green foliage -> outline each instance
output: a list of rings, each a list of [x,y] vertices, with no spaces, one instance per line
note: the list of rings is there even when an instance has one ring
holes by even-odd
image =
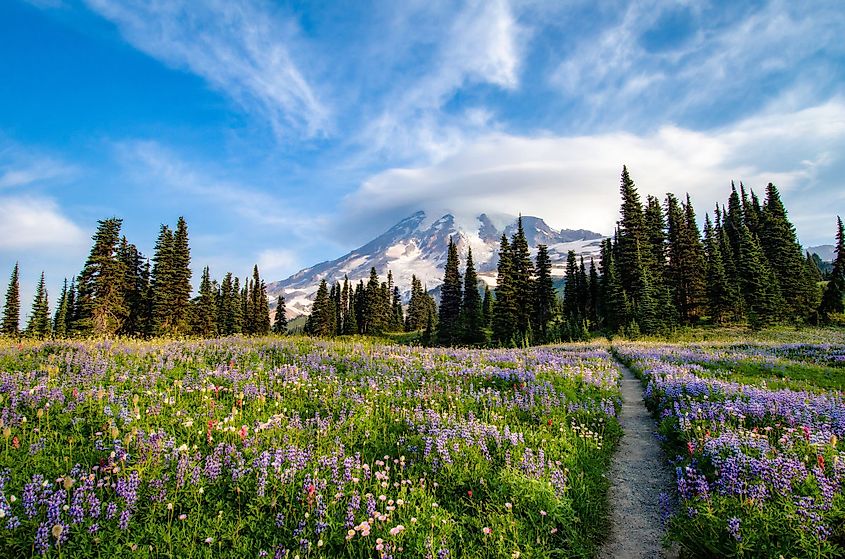
[[[845,310],[845,266],[845,229],[843,229],[843,224],[842,219],[837,217],[837,231],[836,238],[837,242],[835,250],[836,254],[830,279],[825,288],[819,310],[819,312],[825,321],[830,321],[833,314],[842,314]]]
[[[286,313],[285,297],[280,293],[277,298],[275,309],[275,316],[273,324],[273,332],[277,334],[285,334],[287,331],[288,323]],[[345,287],[348,288],[348,278]]]
[[[16,262],[12,272],[9,284],[6,292],[3,313],[2,324],[0,324],[0,333],[10,336],[14,336],[19,333],[20,309],[19,264]]]
[[[49,312],[49,304],[47,291],[45,285],[45,277],[44,272],[42,272],[36,291],[29,320],[26,329],[26,335],[30,337],[42,339],[48,337],[51,333],[51,324]]]
[[[441,289],[440,305],[438,310],[437,333],[437,344],[449,346],[454,345],[461,340],[461,327],[460,316],[463,296],[456,243],[450,238],[449,242],[443,282]]]
[[[482,343],[486,341],[484,330],[484,320],[481,296],[478,290],[478,277],[474,265],[471,248],[469,247],[464,278],[464,283],[461,318],[462,342],[473,345]]]
[[[76,333],[84,335],[113,336],[120,331],[129,313],[126,303],[124,282],[126,273],[124,264],[117,257],[122,220],[116,217],[98,221],[98,229],[92,238],[94,243],[84,267],[78,278],[76,305],[73,328]]]

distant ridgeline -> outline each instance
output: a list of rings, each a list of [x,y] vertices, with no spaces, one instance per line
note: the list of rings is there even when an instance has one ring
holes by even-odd
[[[268,301],[264,281],[260,278],[257,265],[253,268],[252,279],[245,278],[242,285],[237,277],[227,272],[221,283],[211,280],[208,267],[204,268],[198,294],[192,299],[189,241],[186,221],[180,217],[174,230],[162,224],[151,262],[120,234],[122,219],[112,218],[99,221],[90,254],[80,274],[66,281],[51,318],[43,272],[39,281],[26,329],[19,331],[20,307],[18,265],[15,265],[6,295],[0,332],[10,336],[24,335],[32,337],[103,336],[123,336],[138,337],[191,335],[205,337],[242,333],[259,335],[269,333],[271,327]],[[286,331],[284,299],[279,297],[273,329],[278,332]]]
[[[568,251],[562,300],[555,287],[548,247],[540,244],[533,262],[521,217],[511,238],[501,234],[495,290],[480,285],[470,249],[461,275],[457,246],[450,237],[439,306],[417,277],[412,277],[410,302],[405,307],[390,270],[384,283],[372,267],[368,282],[321,282],[303,331],[318,336],[419,332],[418,342],[443,345],[521,345],[588,338],[592,333],[629,336],[667,333],[682,326],[740,324],[760,327],[775,323],[845,323],[845,234],[838,218],[833,264],[822,272],[818,255],[803,252],[776,187],[768,183],[762,204],[754,192],[732,186],[727,203],[705,216],[703,235],[688,194],[682,201],[670,193],[663,202],[649,195],[644,206],[625,166],[621,178],[621,215],[612,238],[603,240],[599,264]],[[190,253],[186,221],[179,217],[175,231],[163,224],[151,262],[120,234],[122,219],[99,220],[90,255],[79,275],[66,282],[51,318],[42,272],[26,328],[20,332],[19,269],[15,264],[6,294],[0,333],[11,336],[54,337],[77,336],[172,336],[263,335],[271,332],[270,309],[266,288],[256,265],[243,283],[229,272],[218,283],[205,267],[197,296],[191,298]],[[286,332],[285,299],[279,294],[272,331],[280,333]]]

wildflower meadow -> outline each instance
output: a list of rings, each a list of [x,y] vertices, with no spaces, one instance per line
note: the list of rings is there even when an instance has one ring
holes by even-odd
[[[621,431],[615,417],[619,404],[619,373],[608,350],[586,345],[520,350],[419,349],[362,342],[329,342],[294,338],[230,339],[186,342],[5,342],[0,349],[0,545],[4,557],[371,557],[553,557],[594,555],[607,527],[607,469]]]

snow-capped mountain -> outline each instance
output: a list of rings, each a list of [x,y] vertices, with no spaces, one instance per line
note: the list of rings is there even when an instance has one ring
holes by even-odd
[[[288,314],[292,317],[310,312],[311,302],[321,280],[342,282],[345,275],[355,284],[361,279],[368,281],[371,267],[375,267],[384,282],[388,270],[392,271],[395,282],[406,297],[409,295],[412,275],[416,275],[430,291],[441,285],[444,273],[449,237],[457,243],[462,272],[468,248],[472,248],[474,262],[480,278],[492,287],[495,283],[499,244],[502,233],[511,238],[517,227],[516,218],[500,216],[494,219],[485,214],[470,220],[459,220],[449,213],[432,222],[425,213],[420,211],[396,224],[383,234],[364,245],[333,261],[327,261],[302,270],[284,280],[270,283],[267,290],[272,303],[280,292],[285,296]],[[554,230],[538,217],[523,216],[523,226],[533,256],[538,244],[547,244],[553,266],[553,276],[563,276],[566,256],[570,249],[588,260],[599,255],[602,235],[586,230]]]

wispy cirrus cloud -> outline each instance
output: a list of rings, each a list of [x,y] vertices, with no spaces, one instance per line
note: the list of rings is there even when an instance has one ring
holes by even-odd
[[[252,186],[234,178],[228,178],[223,170],[208,162],[193,162],[173,150],[154,141],[133,141],[116,144],[116,152],[125,174],[138,184],[148,189],[151,185],[176,200],[184,200],[184,204],[196,207],[205,206],[222,215],[236,215],[251,225],[276,228],[288,228],[300,235],[307,235],[320,226],[320,216],[305,216],[289,208],[277,197],[256,186]]]
[[[298,38],[293,20],[286,18],[266,4],[259,2],[231,2],[224,0],[197,2],[186,0],[85,0],[88,6],[105,18],[115,23],[127,41],[140,50],[174,67],[188,70],[202,77],[214,88],[224,93],[254,117],[266,120],[281,139],[293,131],[310,136],[322,134],[331,128],[330,109],[326,107],[302,70],[303,64],[295,59],[292,46]]]
[[[29,149],[9,141],[4,141],[0,137],[0,189],[39,185],[63,179],[68,179],[78,174],[79,170],[76,165],[71,164],[53,156],[45,154],[40,151]]]
[[[841,61],[845,48],[838,38],[845,23],[845,13],[837,1],[815,2],[810,10],[803,5],[777,0],[755,5],[712,5],[708,3],[667,3],[651,0],[627,3],[616,23],[602,27],[597,36],[586,34],[550,74],[549,83],[583,109],[579,120],[582,127],[601,125],[642,127],[657,122],[685,120],[727,121],[765,106],[786,89],[793,89],[802,94],[793,108],[815,104],[829,97],[831,85],[842,81]]]
[[[490,112],[482,106],[454,113],[443,110],[457,92],[466,87],[485,85],[504,90],[513,90],[519,87],[519,72],[528,31],[520,25],[508,0],[469,0],[455,13],[452,4],[434,3],[398,4],[398,12],[393,19],[393,40],[431,51],[421,70],[412,66],[412,58],[405,63],[409,65],[406,77],[398,80],[379,102],[369,124],[365,125],[356,139],[371,155],[437,159],[455,151],[463,141],[465,136],[488,126],[492,120]],[[436,21],[435,26],[419,25],[418,21]]]

